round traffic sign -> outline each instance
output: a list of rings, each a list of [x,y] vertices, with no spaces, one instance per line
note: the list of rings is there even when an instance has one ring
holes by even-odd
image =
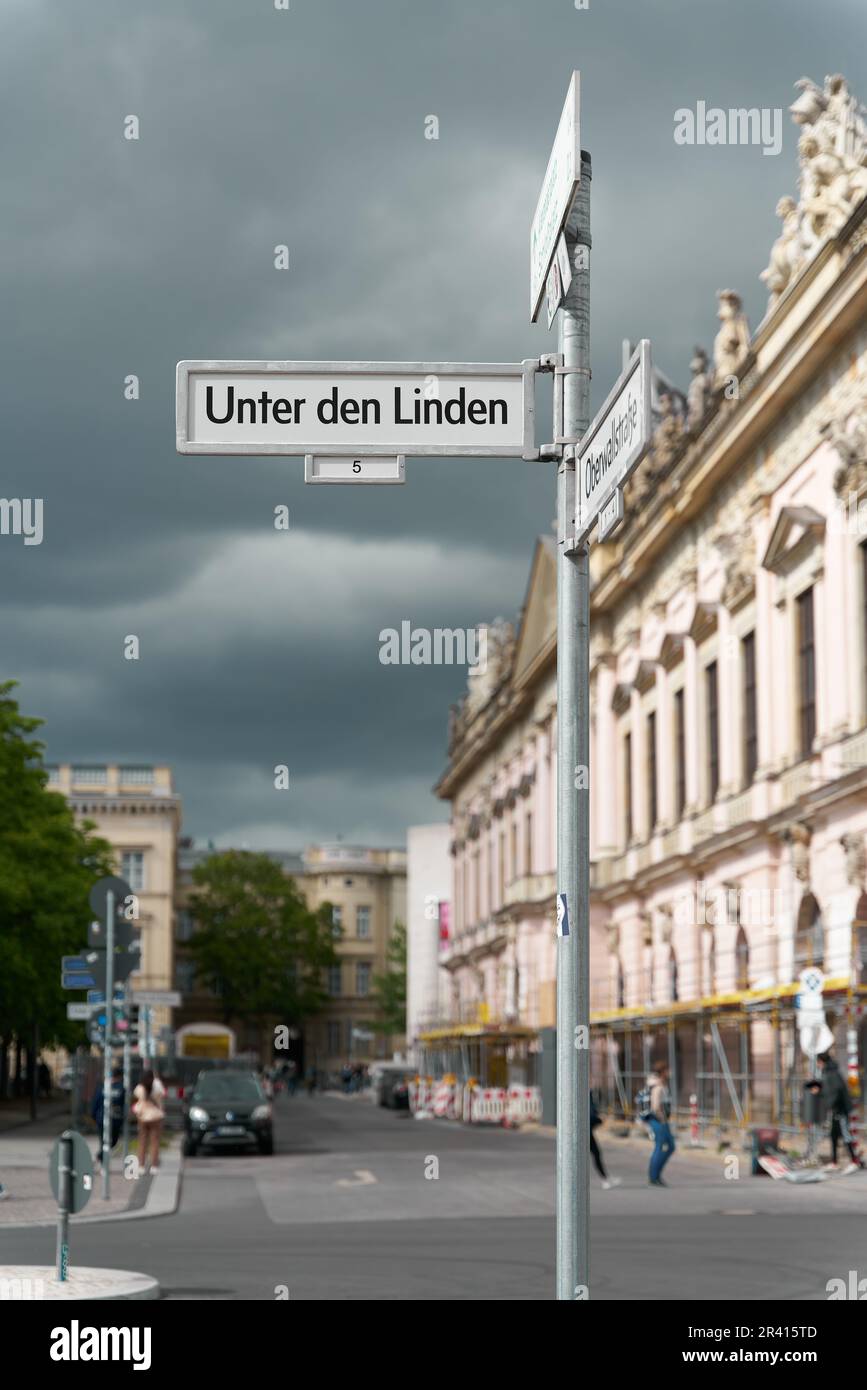
[[[84,1139],[78,1132],[67,1130],[55,1143],[50,1160],[49,1175],[51,1187],[55,1199],[59,1201],[60,1185],[61,1139],[71,1139],[72,1143],[70,1194],[69,1210],[74,1214],[84,1208],[89,1200],[93,1189],[93,1166],[90,1151]]]
[[[131,895],[132,891],[128,883],[120,877],[114,876],[106,876],[97,881],[90,890],[89,901],[91,909],[95,917],[104,924],[107,910],[107,895],[109,891],[114,893],[115,916],[122,911],[125,900]]]

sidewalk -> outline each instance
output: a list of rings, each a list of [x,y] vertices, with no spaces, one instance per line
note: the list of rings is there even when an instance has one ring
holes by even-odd
[[[0,1180],[9,1194],[0,1204],[0,1228],[22,1225],[54,1225],[57,1219],[57,1206],[49,1183],[49,1160],[56,1139],[68,1124],[68,1110],[65,1105],[55,1113],[33,1123],[19,1122],[0,1131]],[[89,1202],[82,1212],[69,1218],[73,1225],[105,1220],[171,1214],[177,1207],[180,1189],[181,1161],[179,1136],[171,1136],[161,1152],[160,1171],[157,1175],[125,1176],[119,1148],[112,1157],[110,1176],[111,1198],[107,1201],[102,1198],[102,1174],[95,1165],[93,1191]],[[91,1131],[82,1131],[93,1156],[97,1147],[97,1136]],[[135,1153],[133,1130],[131,1151]]]

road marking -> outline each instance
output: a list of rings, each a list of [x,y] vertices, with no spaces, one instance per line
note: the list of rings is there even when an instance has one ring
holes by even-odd
[[[336,1181],[334,1185],[345,1187],[376,1184],[379,1180],[368,1170],[355,1170],[355,1179],[340,1179]]]

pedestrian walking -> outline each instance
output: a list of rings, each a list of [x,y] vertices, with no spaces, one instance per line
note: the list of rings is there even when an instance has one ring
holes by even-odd
[[[143,1073],[140,1083],[134,1088],[132,1112],[138,1121],[140,1171],[159,1172],[159,1150],[164,1114],[165,1087],[152,1070],[148,1069]]]
[[[849,1153],[851,1162],[842,1170],[842,1175],[848,1175],[858,1170],[860,1165],[849,1125],[849,1115],[851,1111],[851,1100],[847,1085],[833,1056],[829,1053],[819,1054],[817,1060],[822,1072],[821,1094],[827,1110],[831,1118],[830,1135],[833,1161],[825,1167],[828,1172],[838,1171],[838,1146],[841,1138]]]
[[[648,1076],[646,1085],[636,1098],[636,1106],[639,1117],[649,1128],[654,1140],[654,1147],[649,1166],[649,1184],[655,1186],[664,1187],[668,1184],[662,1179],[662,1172],[675,1149],[675,1140],[670,1127],[671,1101],[667,1083],[668,1077],[668,1065],[658,1060]]]
[[[594,1130],[602,1124],[602,1120],[591,1091],[590,1098],[590,1149],[593,1162],[597,1172],[602,1180],[602,1187],[607,1190],[621,1185],[621,1179],[614,1177],[610,1177],[606,1171]]]
[[[123,1073],[121,1067],[114,1067],[111,1076],[110,1103],[110,1151],[115,1148],[121,1133],[125,1108],[125,1091],[123,1081]],[[96,1164],[101,1166],[105,1161],[103,1150],[104,1091],[101,1084],[95,1093],[91,1108],[91,1114],[97,1129],[98,1143],[95,1159]]]
[[[8,1189],[0,1182],[0,1201],[7,1199],[10,1195]]]

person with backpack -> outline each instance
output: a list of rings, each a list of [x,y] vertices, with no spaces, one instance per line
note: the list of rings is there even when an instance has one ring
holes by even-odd
[[[603,1123],[591,1090],[590,1097],[590,1146],[591,1156],[595,1167],[602,1181],[603,1188],[607,1190],[621,1185],[621,1179],[616,1177],[608,1177],[594,1132],[596,1128]]]
[[[116,1066],[112,1068],[110,1096],[110,1143],[112,1151],[117,1144],[122,1130],[125,1107],[125,1092],[122,1069]],[[100,1166],[106,1161],[103,1148],[104,1090],[101,1084],[95,1092],[91,1107],[91,1115],[95,1123],[98,1139],[98,1146],[94,1161]]]
[[[636,1098],[636,1108],[640,1119],[651,1131],[654,1141],[654,1147],[649,1166],[649,1182],[651,1186],[667,1187],[661,1175],[675,1148],[675,1141],[669,1122],[671,1111],[671,1099],[667,1084],[668,1068],[666,1063],[657,1060],[648,1076],[646,1085]]]
[[[851,1111],[851,1100],[847,1085],[833,1056],[826,1052],[816,1058],[822,1072],[821,1094],[827,1110],[831,1117],[830,1133],[832,1152],[832,1163],[826,1166],[826,1171],[836,1171],[838,1167],[837,1158],[839,1141],[842,1139],[850,1155],[850,1162],[843,1170],[843,1175],[848,1175],[858,1170],[860,1165],[852,1137],[848,1118]]]

